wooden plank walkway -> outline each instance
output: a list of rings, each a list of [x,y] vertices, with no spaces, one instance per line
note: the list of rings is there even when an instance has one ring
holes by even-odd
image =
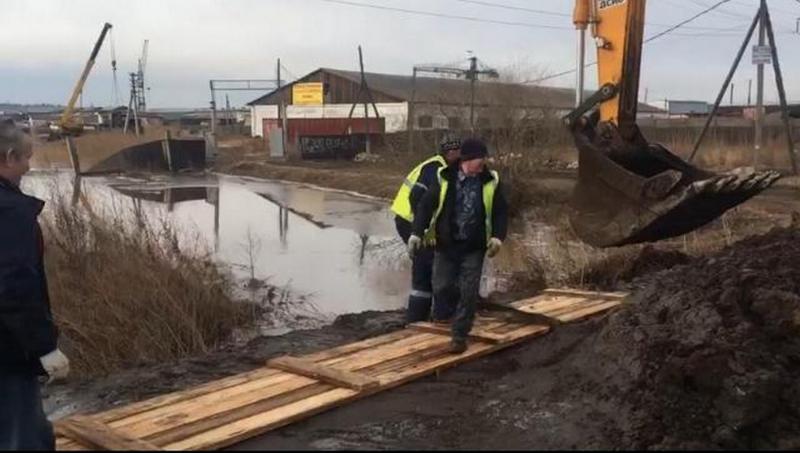
[[[57,450],[129,449],[146,450],[195,450],[220,449],[358,399],[398,386],[421,377],[480,357],[548,332],[552,327],[531,321],[536,317],[515,316],[514,310],[551,317],[564,323],[583,319],[621,305],[625,293],[601,293],[571,290],[546,290],[540,296],[511,303],[509,313],[495,311],[481,312],[476,320],[467,351],[460,355],[449,354],[450,330],[431,323],[416,323],[400,331],[300,357],[282,357],[269,361],[264,368],[89,416],[73,416],[56,422]]]

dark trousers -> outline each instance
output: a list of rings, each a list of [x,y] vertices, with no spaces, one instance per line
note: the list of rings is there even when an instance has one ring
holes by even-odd
[[[11,373],[0,371],[0,450],[55,450],[55,441],[52,425],[47,419],[43,410],[40,387],[37,377],[33,374],[19,373]]]
[[[452,334],[454,339],[465,340],[472,328],[479,298],[479,290],[485,251],[479,250],[474,252],[451,254],[436,251],[434,260],[433,283],[435,303],[434,312],[455,312],[455,316],[452,326]]]
[[[416,253],[412,261],[412,287],[409,295],[406,316],[406,320],[410,323],[424,321],[428,321],[431,316],[431,310],[433,295],[432,281],[433,271],[434,252],[432,247],[424,247]],[[397,231],[403,241],[406,245],[411,234],[411,224],[400,217],[396,217],[395,220]]]

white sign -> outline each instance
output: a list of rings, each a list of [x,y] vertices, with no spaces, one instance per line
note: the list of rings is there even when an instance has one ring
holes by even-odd
[[[611,7],[620,5],[625,3],[625,0],[601,0],[599,5],[599,9],[602,10]]]
[[[762,46],[754,45],[752,52],[752,62],[754,65],[765,64],[770,65],[772,62],[772,55],[770,46]]]

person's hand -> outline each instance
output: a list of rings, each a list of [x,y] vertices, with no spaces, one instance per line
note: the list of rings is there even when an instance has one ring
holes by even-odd
[[[492,237],[489,241],[487,245],[487,256],[491,258],[495,256],[499,251],[502,246],[502,242],[500,239]]]
[[[58,349],[54,350],[40,358],[40,362],[43,368],[49,377],[47,382],[48,384],[52,382],[65,379],[69,373],[69,359]]]
[[[407,247],[408,255],[412,260],[416,254],[422,247],[422,240],[419,236],[411,235],[408,241]]]

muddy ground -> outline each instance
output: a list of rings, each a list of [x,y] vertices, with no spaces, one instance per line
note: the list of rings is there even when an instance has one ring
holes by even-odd
[[[562,326],[542,338],[334,410],[237,445],[235,449],[445,449],[800,448],[800,389],[796,380],[800,359],[798,340],[800,311],[800,234],[796,229],[784,229],[763,237],[751,238],[701,257],[646,248],[623,262],[608,261],[603,267],[616,272],[589,277],[599,288],[624,288],[633,292],[629,306],[613,313],[579,323]],[[268,358],[285,354],[302,354],[382,334],[402,327],[402,312],[370,313],[342,316],[330,327],[266,338],[174,364],[140,367],[99,380],[49,388],[47,406],[50,414],[56,418],[76,411],[91,412],[181,389],[262,366]],[[397,176],[392,169],[366,176],[355,167],[335,169],[293,165],[245,164],[226,169],[234,173],[308,182],[387,197],[396,189]],[[797,195],[793,193],[760,200],[760,206]],[[524,291],[505,295],[504,299],[528,296]],[[775,209],[789,215],[782,200]]]
[[[45,389],[45,409],[52,419],[75,413],[93,413],[129,403],[180,390],[264,366],[268,359],[287,354],[305,354],[380,335],[402,327],[403,316],[402,312],[365,312],[359,314],[339,316],[333,324],[314,330],[298,330],[281,336],[259,337],[243,345],[233,344],[212,353],[170,363],[138,365],[124,371],[100,378],[72,381]]]
[[[238,445],[236,449],[721,449],[800,449],[800,385],[796,379],[800,364],[800,230],[786,229],[743,241],[711,257],[698,259],[633,281],[634,292],[627,307],[600,318],[561,327],[545,337],[449,371],[364,400]]]
[[[800,229],[778,229],[767,235],[748,239],[708,257],[692,258],[688,262],[635,279],[627,285],[634,292],[625,308],[583,322],[562,326],[544,337],[311,418],[238,445],[234,449],[628,449],[800,448],[800,387],[796,378],[800,365]],[[285,353],[300,354],[388,332],[402,326],[401,312],[346,315],[327,328],[257,339],[246,346],[171,365],[133,370],[102,382],[71,388],[84,396],[82,411],[99,409],[171,391],[260,366],[267,358]],[[55,389],[50,402],[69,396],[66,388]]]

